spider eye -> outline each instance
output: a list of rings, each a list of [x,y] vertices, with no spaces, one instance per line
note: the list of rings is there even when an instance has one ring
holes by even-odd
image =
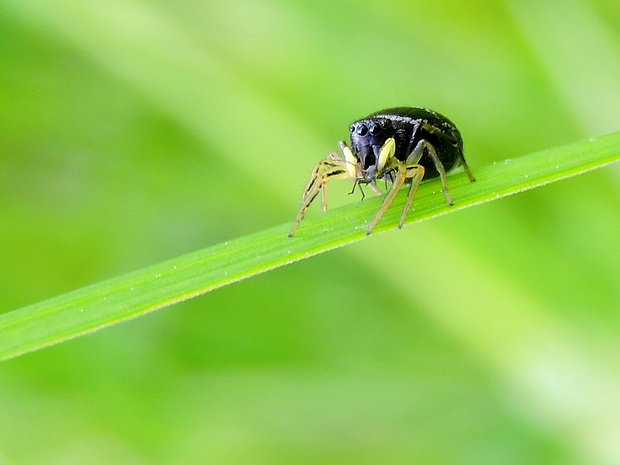
[[[372,123],[370,127],[369,131],[372,136],[374,136],[378,135],[381,131],[381,126],[375,123]]]
[[[368,132],[368,127],[364,124],[360,124],[355,128],[356,132],[359,136],[365,136]]]

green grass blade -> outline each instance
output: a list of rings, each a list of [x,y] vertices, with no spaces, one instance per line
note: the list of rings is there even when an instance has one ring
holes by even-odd
[[[364,238],[366,226],[380,205],[381,198],[375,197],[322,214],[312,213],[301,225],[294,238],[286,237],[291,224],[282,225],[185,255],[32,305],[0,315],[0,359],[6,359],[97,330],[101,328],[207,292],[214,289],[257,274]],[[478,181],[470,184],[463,173],[450,175],[449,184],[456,206],[450,207],[446,204],[437,179],[422,184],[407,222],[418,221],[496,199],[597,168],[620,159],[620,132],[482,167],[475,172]],[[405,199],[405,192],[401,192],[372,234],[396,227]]]

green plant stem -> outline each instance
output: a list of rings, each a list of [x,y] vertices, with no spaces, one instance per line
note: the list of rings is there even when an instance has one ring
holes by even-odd
[[[290,223],[216,245],[38,303],[0,315],[0,359],[6,359],[97,330],[106,326],[123,321],[275,268],[364,238],[367,225],[380,205],[381,198],[370,199],[324,213],[309,213],[292,239],[287,237]],[[449,186],[456,205],[452,207],[446,205],[438,179],[421,184],[407,223],[423,220],[516,193],[591,170],[620,159],[620,132],[497,163],[476,170],[477,183],[470,183],[463,172],[449,176]],[[378,224],[373,235],[394,228],[398,221],[406,196],[403,190]]]

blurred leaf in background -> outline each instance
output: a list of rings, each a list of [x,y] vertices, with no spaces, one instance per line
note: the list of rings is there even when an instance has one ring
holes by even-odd
[[[616,464],[620,462],[620,315],[620,170],[613,166],[562,183],[368,239],[354,245],[228,287],[158,313],[4,363],[0,371],[0,463],[243,463]],[[345,137],[351,120],[390,106],[427,106],[448,115],[461,128],[471,168],[620,129],[620,9],[614,0],[466,2],[222,0],[205,2],[4,0],[0,12],[0,312],[10,310],[189,251],[292,220],[310,169]],[[348,202],[349,183],[343,182],[330,191],[333,206]]]

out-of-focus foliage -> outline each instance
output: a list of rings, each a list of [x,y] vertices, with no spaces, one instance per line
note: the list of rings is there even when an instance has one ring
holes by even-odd
[[[612,167],[529,193],[365,240],[355,245],[254,278],[156,314],[2,364],[0,376],[0,463],[246,463],[613,464],[620,462],[620,347],[620,196],[618,167]],[[204,246],[291,220],[311,167],[346,136],[349,122],[374,110],[397,105],[426,105],[448,115],[462,129],[471,168],[620,128],[620,10],[615,1],[402,2],[249,0],[196,2],[5,0],[0,8],[0,311],[6,311]],[[329,190],[332,206],[347,202],[348,182]]]

